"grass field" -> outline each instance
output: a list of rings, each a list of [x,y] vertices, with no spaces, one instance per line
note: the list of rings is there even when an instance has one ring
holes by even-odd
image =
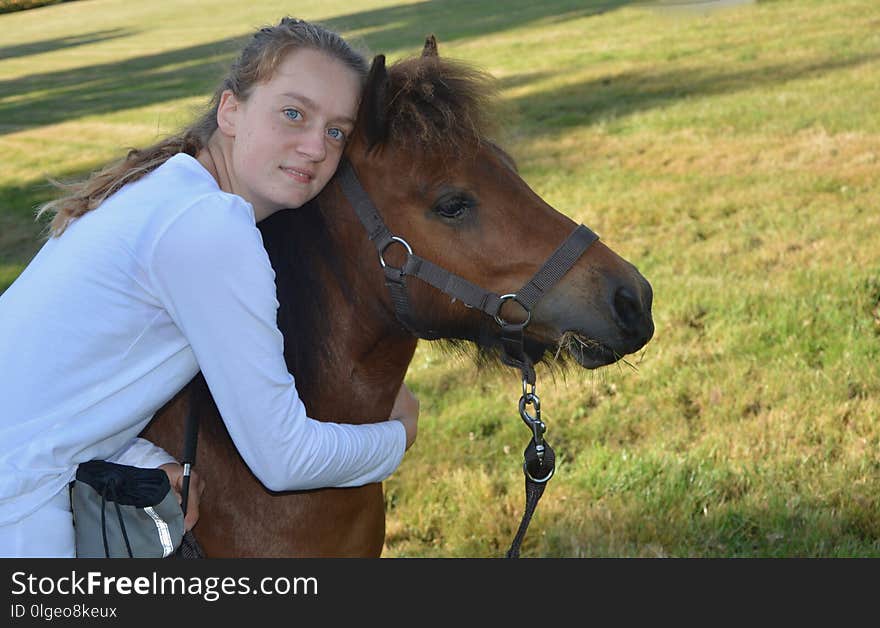
[[[510,0],[503,2],[304,1],[297,4],[298,16],[328,24],[392,59],[416,52],[428,32],[437,33],[442,54],[472,61],[500,79],[505,128],[502,140],[535,190],[551,204],[597,231],[610,246],[635,263],[654,286],[656,338],[627,365],[553,375],[539,368],[539,387],[549,438],[561,459],[523,545],[526,556],[880,556],[880,108],[880,4],[873,0],[777,0],[722,10],[662,11],[626,2]],[[0,17],[0,291],[14,280],[40,245],[32,208],[50,196],[45,177],[74,177],[182,125],[205,100],[243,36],[291,10],[289,3],[81,0]],[[419,441],[386,486],[388,522],[385,556],[495,556],[503,554],[518,524],[522,506],[521,452],[528,435],[515,410],[520,386],[513,372],[478,372],[471,363],[422,344],[407,379],[423,403]]]

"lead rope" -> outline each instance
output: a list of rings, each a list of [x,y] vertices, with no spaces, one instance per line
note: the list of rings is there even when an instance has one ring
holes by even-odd
[[[555,453],[544,437],[547,427],[541,419],[540,400],[536,392],[536,386],[523,377],[523,393],[518,405],[520,415],[525,424],[532,430],[532,436],[524,452],[523,470],[525,478],[525,507],[520,525],[506,556],[508,558],[519,558],[521,545],[538,503],[555,469]],[[528,411],[528,405],[534,408],[534,417]]]

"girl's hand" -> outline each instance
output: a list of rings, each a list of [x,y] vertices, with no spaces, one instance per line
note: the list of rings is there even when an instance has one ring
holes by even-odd
[[[201,496],[205,489],[205,485],[194,469],[191,471],[188,497],[187,512],[184,523],[186,532],[191,530],[198,520],[199,514],[199,501]],[[183,466],[177,463],[168,463],[158,467],[166,472],[169,478],[172,489],[176,493],[179,503],[182,503],[183,475]]]
[[[419,401],[403,383],[398,392],[389,418],[398,420],[402,422],[406,431],[406,447],[407,451],[411,447],[415,440],[417,435],[419,410]]]

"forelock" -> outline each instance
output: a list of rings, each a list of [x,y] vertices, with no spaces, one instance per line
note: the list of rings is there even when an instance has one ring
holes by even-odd
[[[458,148],[480,143],[482,139],[490,136],[496,129],[490,112],[497,96],[497,90],[491,76],[464,63],[437,57],[418,57],[398,62],[389,67],[389,78],[386,111],[390,140],[408,144],[416,140],[426,150]]]

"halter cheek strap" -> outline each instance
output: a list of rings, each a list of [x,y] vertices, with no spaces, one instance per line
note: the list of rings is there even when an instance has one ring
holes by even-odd
[[[532,361],[524,350],[524,330],[531,320],[531,313],[539,301],[574,264],[598,236],[584,225],[578,225],[531,279],[515,293],[501,295],[476,285],[415,254],[405,240],[392,234],[361,184],[350,162],[343,160],[337,172],[344,193],[378,252],[397,319],[412,334],[423,339],[437,339],[441,335],[436,331],[419,329],[410,307],[406,281],[406,277],[414,277],[426,282],[448,295],[491,316],[499,326],[503,363],[522,370],[524,380],[534,385],[535,375]],[[526,311],[526,321],[518,323],[507,322],[501,315],[500,309],[507,300],[515,300]],[[407,259],[400,268],[390,267],[384,260],[385,251],[396,242],[406,248]]]

